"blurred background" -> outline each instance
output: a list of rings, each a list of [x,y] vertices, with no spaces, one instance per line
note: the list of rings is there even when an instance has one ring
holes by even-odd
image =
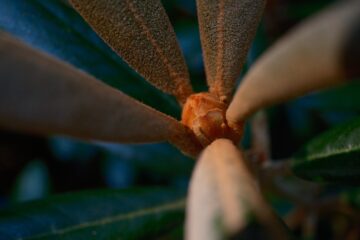
[[[194,163],[168,144],[126,145],[100,142],[82,141],[62,136],[36,136],[0,129],[0,209],[14,203],[43,198],[54,194],[85,189],[112,188],[120,189],[135,186],[168,186],[186,190]],[[0,28],[11,33],[34,47],[47,52],[95,76],[99,79],[137,99],[163,112],[179,118],[180,109],[173,98],[162,93],[151,86],[134,72],[114,53],[104,44],[65,0],[47,0],[21,1],[1,0],[0,17]],[[287,103],[276,106],[266,110],[269,121],[272,159],[285,159],[291,157],[304,143],[325,130],[359,115],[360,91],[360,81],[350,81],[347,85],[325,91],[314,93]],[[305,18],[317,12],[335,1],[327,0],[268,0],[266,11],[248,56],[248,60],[242,74],[246,72],[261,54],[292,27]],[[194,0],[162,0],[175,30],[189,68],[193,85],[196,91],[206,91],[205,79],[196,13],[196,5]],[[340,224],[340,228],[349,223],[341,216],[334,219],[330,218],[320,219],[318,239],[334,239],[334,228],[328,226]],[[291,209],[291,203],[269,196],[278,212],[284,215]],[[244,148],[249,148],[251,138],[248,125],[243,143]],[[360,194],[354,194],[353,204],[360,204]],[[339,186],[331,189],[342,193],[345,188]]]

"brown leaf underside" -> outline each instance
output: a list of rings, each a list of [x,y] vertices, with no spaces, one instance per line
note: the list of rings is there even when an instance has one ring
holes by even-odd
[[[254,36],[264,8],[265,0],[232,0],[228,1],[222,0],[197,0],[197,6],[201,39],[204,56],[206,75],[208,84],[211,92],[215,94],[222,99],[228,102],[231,100],[231,96],[236,79],[239,75],[246,58],[249,47]]]
[[[354,24],[360,15],[360,1],[344,1],[307,20],[284,37],[261,57],[245,77],[227,111],[227,120],[231,123],[240,122],[255,112],[264,107],[300,96],[315,90],[319,90],[328,87],[344,82],[346,75],[343,62],[342,62],[348,36],[354,28]]]
[[[4,33],[0,31],[0,81],[1,85],[0,92],[0,127],[43,134],[63,134],[81,138],[129,143],[154,142],[169,140],[180,146],[182,150],[193,155],[198,151],[193,145],[188,131],[176,120],[140,103],[117,90],[106,85],[83,72],[77,70],[70,66],[43,53],[34,50]]]
[[[121,1],[113,0],[70,0],[76,9],[93,28],[118,54],[151,83],[164,92],[175,95],[179,102],[183,104],[188,96],[192,93],[188,72],[184,59],[178,45],[175,34],[163,7],[159,0],[125,0]]]
[[[274,239],[287,239],[287,235],[286,231],[262,196],[259,189],[255,178],[249,169],[245,161],[241,152],[232,144],[230,140],[220,139],[215,141],[205,149],[195,167],[190,186],[187,207],[186,236],[188,240],[197,239],[223,239],[219,232],[219,226],[223,226],[226,234],[231,235],[239,232],[245,228],[249,223],[249,216],[254,215],[259,222],[263,225]]]

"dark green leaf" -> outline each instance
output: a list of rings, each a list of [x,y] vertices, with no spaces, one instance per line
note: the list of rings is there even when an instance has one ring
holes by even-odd
[[[183,193],[178,191],[161,189],[153,188],[155,189],[137,189],[117,191],[115,190],[106,190],[82,192],[71,194],[70,193],[49,198],[45,200],[37,201],[15,206],[7,210],[0,211],[0,233],[1,239],[137,239],[145,237],[148,239],[156,237],[168,232],[182,224],[183,218],[183,207],[184,209]]]
[[[322,134],[307,144],[299,153],[295,155],[295,159],[292,165],[292,168],[295,174],[303,178],[313,180],[320,180],[330,182],[336,182],[352,184],[360,184],[360,118],[357,118],[352,121]]]
[[[149,84],[133,71],[99,38],[83,20],[64,0],[29,0],[25,1],[21,0],[0,0],[0,28],[23,40],[34,47],[45,51],[93,75],[97,78],[121,90],[127,94],[163,112],[173,115],[179,114],[179,109],[173,98],[162,93]]]

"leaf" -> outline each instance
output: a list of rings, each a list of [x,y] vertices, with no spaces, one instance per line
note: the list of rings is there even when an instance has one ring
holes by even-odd
[[[2,87],[0,97],[0,125],[7,128],[43,134],[50,134],[55,133],[68,135],[80,138],[132,143],[141,142],[152,142],[168,140],[177,145],[187,146],[193,148],[189,131],[176,120],[142,104],[114,89],[100,82],[88,75],[75,69],[68,65],[32,49],[4,33],[0,33],[0,79]]]
[[[273,212],[271,208],[265,201],[261,194],[255,178],[247,165],[241,152],[234,146],[230,140],[220,139],[215,141],[204,150],[196,166],[191,180],[187,205],[186,234],[187,240],[198,239],[221,239],[241,233],[252,221],[252,216],[267,230],[273,239],[288,239],[286,230],[282,224]]]
[[[292,164],[292,170],[299,177],[310,180],[319,180],[328,182],[352,184],[360,184],[360,118],[357,118],[352,121],[330,130],[320,135],[308,143],[294,156],[294,160]]]
[[[200,32],[202,47],[204,54],[204,58],[207,81],[210,88],[210,92],[214,93],[221,98],[226,98],[227,102],[230,101],[236,78],[240,75],[240,72],[245,61],[251,42],[255,35],[265,4],[265,0],[233,0],[229,1],[221,0],[197,0],[197,9],[199,21]]]
[[[177,43],[174,31],[162,6],[160,0],[150,0],[146,1],[132,0],[117,1],[113,0],[104,0],[100,1],[94,0],[70,0],[75,8],[103,39],[126,61],[137,71],[158,88],[167,93],[175,95],[179,102],[184,103],[186,99],[192,92],[187,69],[184,59]]]
[[[63,60],[80,69],[85,71],[99,79],[150,106],[158,110],[173,116],[180,116],[178,104],[174,101],[173,97],[163,94],[130,69],[125,62],[105,44],[71,6],[65,0],[31,0],[27,1],[19,0],[0,0],[0,29],[10,33],[33,47],[42,50]]]
[[[8,209],[0,211],[0,236],[9,239],[94,239],[134,239],[155,237],[168,232],[182,223],[183,219],[184,200],[183,199],[184,195],[181,191],[156,188],[149,188],[147,189],[111,190],[85,191],[81,192],[64,194],[55,196],[42,200],[27,203],[20,205],[16,205]]]
[[[345,1],[329,8],[312,18],[306,21],[284,37],[261,57],[244,78],[227,112],[227,120],[231,123],[240,122],[261,108],[285,101],[303,95],[312,91],[327,88],[342,83],[347,76],[343,64],[342,59],[346,49],[345,43],[351,34],[360,12],[360,6],[359,1]]]

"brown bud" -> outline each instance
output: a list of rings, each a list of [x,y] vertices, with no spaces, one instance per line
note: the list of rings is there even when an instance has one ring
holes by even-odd
[[[242,134],[242,126],[236,126],[236,128],[230,128],[226,121],[225,114],[227,107],[227,105],[219,99],[219,98],[212,94],[203,92],[203,93],[194,94],[189,97],[186,102],[183,108],[182,117],[182,123],[187,126],[193,131],[201,145],[205,147],[215,140],[221,138],[226,138],[232,140],[235,144],[239,141]]]

